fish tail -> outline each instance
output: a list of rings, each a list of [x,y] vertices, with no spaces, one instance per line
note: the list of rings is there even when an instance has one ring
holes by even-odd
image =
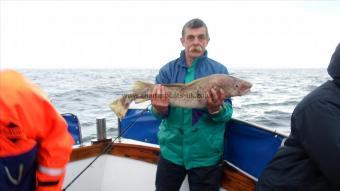
[[[119,119],[123,118],[125,115],[129,107],[129,106],[133,99],[131,99],[131,95],[125,95],[120,98],[112,102],[110,105],[111,110],[116,114]]]
[[[134,99],[136,103],[137,103],[145,101],[149,99],[148,96],[149,91],[153,88],[153,84],[151,83],[144,82],[140,81],[136,81],[134,84],[133,89],[133,93],[131,94],[125,95],[118,99],[112,102],[110,105],[111,110],[116,114],[119,119],[123,118],[125,115],[128,109],[130,104]]]

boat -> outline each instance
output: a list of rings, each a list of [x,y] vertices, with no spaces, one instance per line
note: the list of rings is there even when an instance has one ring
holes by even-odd
[[[134,190],[145,191],[156,190],[154,185],[156,170],[156,166],[159,154],[159,148],[157,140],[157,132],[160,121],[154,117],[148,109],[138,109],[130,108],[124,118],[118,122],[119,136],[113,139],[102,137],[96,141],[92,141],[91,144],[83,144],[81,140],[81,131],[74,115],[64,116],[69,125],[69,130],[77,143],[74,147],[72,152],[70,161],[67,166],[66,174],[64,182],[64,190],[71,191],[76,191],[80,190],[85,191],[111,191],[115,190],[134,191]],[[262,171],[266,165],[286,139],[287,135],[269,128],[242,120],[233,118],[227,123],[225,136],[224,151],[224,174],[220,190],[237,191],[250,191],[255,190],[255,184]],[[187,178],[182,184],[181,191],[189,191]],[[100,128],[97,121],[97,134]]]

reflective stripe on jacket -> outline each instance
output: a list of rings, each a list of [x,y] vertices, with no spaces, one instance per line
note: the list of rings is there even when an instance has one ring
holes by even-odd
[[[37,184],[36,190],[61,190],[65,166],[68,161],[72,150],[73,140],[67,129],[67,124],[61,116],[52,105],[45,94],[36,86],[29,81],[19,73],[11,70],[0,71],[0,140],[1,144],[0,151],[0,161],[14,156],[18,157],[31,150],[36,146],[38,147],[37,156],[37,166],[44,167],[42,172],[35,167],[37,179],[31,184]],[[48,169],[59,169],[61,173],[49,173]]]

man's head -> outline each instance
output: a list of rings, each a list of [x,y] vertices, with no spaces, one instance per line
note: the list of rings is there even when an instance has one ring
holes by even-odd
[[[185,49],[186,56],[188,56],[193,59],[200,56],[204,54],[206,46],[207,46],[210,39],[209,36],[207,27],[205,23],[201,20],[196,18],[189,21],[183,26],[182,33],[181,42]]]

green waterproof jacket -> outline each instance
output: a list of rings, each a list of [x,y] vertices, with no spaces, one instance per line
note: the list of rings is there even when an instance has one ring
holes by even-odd
[[[233,110],[230,102],[226,101],[218,114],[212,115],[205,110],[189,109],[177,107],[169,107],[169,111],[166,116],[162,116],[151,109],[155,116],[162,119],[159,129],[158,136],[161,154],[164,158],[176,164],[184,166],[187,169],[216,165],[222,158],[224,141],[225,123],[231,119]],[[176,72],[183,73],[183,71],[174,71],[176,70],[163,71],[170,67],[175,68],[177,66],[168,66],[171,65],[182,64],[176,69],[185,70],[184,83],[188,83],[197,78],[197,76],[204,76],[204,74],[197,75],[197,71],[202,71],[201,67],[209,67],[213,69],[216,68],[215,73],[227,73],[227,70],[223,71],[220,70],[221,64],[213,62],[206,64],[207,60],[206,53],[205,56],[195,59],[190,68],[186,67],[183,63],[180,63],[178,59],[170,63],[161,69],[160,74],[157,76],[156,81],[161,77],[162,73],[171,71]]]

